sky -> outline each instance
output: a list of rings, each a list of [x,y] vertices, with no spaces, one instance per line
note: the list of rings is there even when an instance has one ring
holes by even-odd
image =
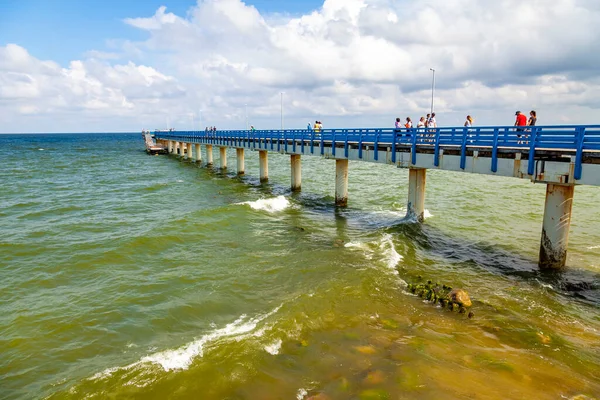
[[[259,129],[279,129],[283,121],[285,129],[304,128],[308,122],[322,121],[325,128],[392,127],[396,117],[417,119],[431,110],[432,67],[435,71],[434,107],[439,126],[462,126],[467,114],[474,116],[475,125],[513,125],[515,111],[537,110],[539,124],[600,124],[600,0],[301,0],[148,0],[142,1],[0,0],[0,133],[132,131],[170,127],[183,130],[215,126],[220,129],[244,129],[247,123]]]

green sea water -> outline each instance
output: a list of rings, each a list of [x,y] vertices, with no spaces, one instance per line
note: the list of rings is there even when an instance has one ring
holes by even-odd
[[[170,157],[145,155],[140,134],[76,135],[0,135],[0,399],[438,399],[551,399],[600,397],[600,187],[576,187],[567,271],[551,274],[538,273],[537,262],[545,188],[522,180],[436,171],[428,171],[426,201],[428,217],[422,226],[404,220],[408,181],[406,169],[350,161],[349,208],[333,208],[334,161],[304,156],[302,193],[291,194],[289,156],[269,154],[270,184],[258,183],[258,153],[246,152],[246,177]],[[420,278],[466,289],[473,299],[474,319],[442,309],[406,292],[406,285]],[[230,165],[235,165],[235,151],[229,151]]]

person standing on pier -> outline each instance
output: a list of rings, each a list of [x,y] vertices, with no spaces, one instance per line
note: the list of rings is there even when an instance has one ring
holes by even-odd
[[[464,127],[472,127],[473,125],[473,118],[469,115],[468,115],[464,124]]]
[[[406,120],[405,127],[408,129],[412,128],[413,124],[412,125],[412,121],[410,117],[407,117]]]
[[[421,117],[417,124],[417,128],[424,128],[426,126],[426,122],[425,117]]]
[[[525,115],[520,112],[522,111],[518,111],[514,114],[516,115],[516,120],[514,125],[518,128],[515,129],[519,132],[519,131],[523,131],[525,129],[523,127],[527,125],[527,119]]]
[[[395,123],[395,129],[400,129],[402,127],[401,120],[400,118],[396,118]]]
[[[529,126],[535,126],[537,121],[537,116],[536,111],[532,110],[531,112],[530,110],[530,117],[527,124]]]

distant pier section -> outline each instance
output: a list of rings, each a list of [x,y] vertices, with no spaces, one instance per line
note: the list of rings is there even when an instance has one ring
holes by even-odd
[[[301,156],[315,156],[335,160],[335,203],[346,207],[348,199],[349,160],[387,164],[409,169],[409,185],[407,217],[423,222],[425,206],[426,173],[428,169],[473,173],[525,179],[547,185],[545,206],[540,243],[539,266],[543,269],[560,268],[565,266],[575,185],[600,186],[600,125],[581,126],[541,126],[517,128],[512,126],[389,129],[265,130],[210,131],[204,132],[156,132],[156,142],[169,153],[202,163],[201,145],[205,147],[206,165],[213,165],[213,146],[219,147],[220,168],[227,169],[226,148],[236,148],[238,174],[245,174],[244,150],[259,151],[260,181],[268,181],[268,153],[278,153],[290,156],[291,174],[291,190],[301,190]]]
[[[153,155],[156,154],[168,154],[167,147],[161,144],[158,144],[155,140],[154,135],[147,131],[142,131],[142,135],[144,139],[146,150],[146,152]]]

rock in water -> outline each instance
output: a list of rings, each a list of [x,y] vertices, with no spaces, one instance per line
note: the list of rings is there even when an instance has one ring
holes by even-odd
[[[455,303],[459,304],[460,306],[467,307],[471,307],[472,303],[468,294],[465,290],[459,289],[453,289],[448,295],[448,299]]]

